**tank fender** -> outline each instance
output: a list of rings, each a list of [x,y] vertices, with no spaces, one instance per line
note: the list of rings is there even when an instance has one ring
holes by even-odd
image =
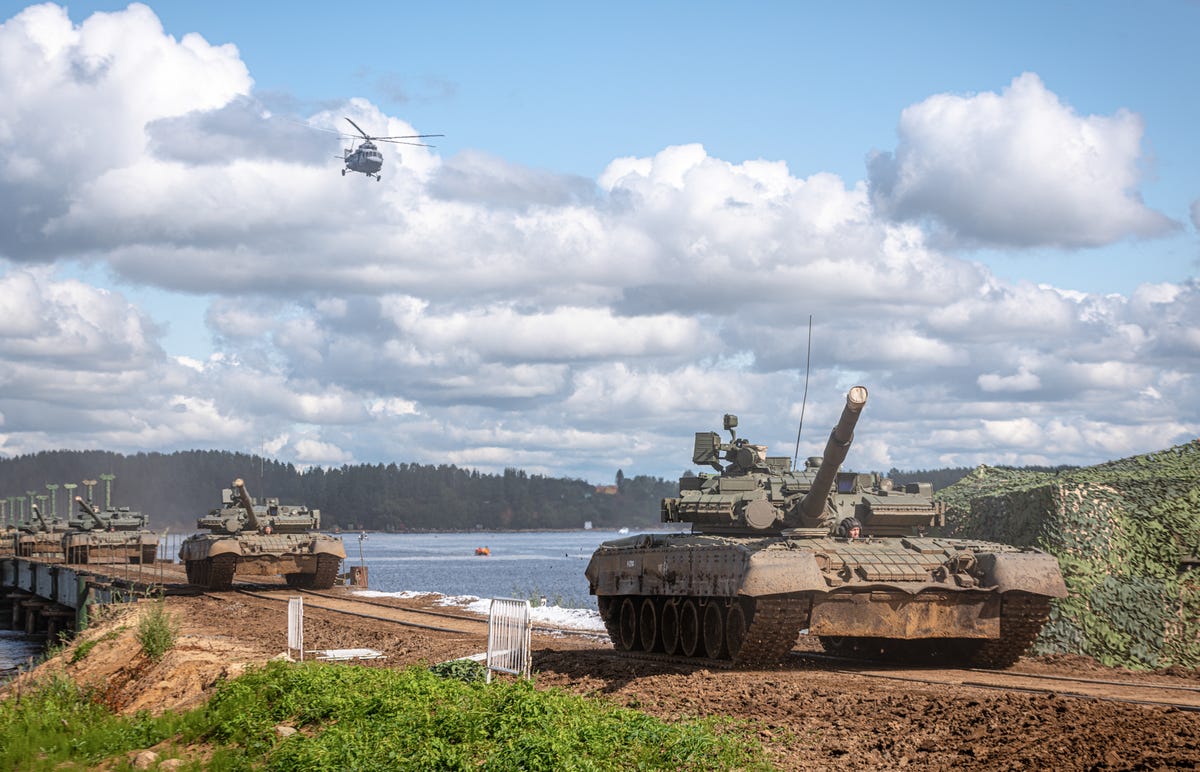
[[[1053,598],[1064,598],[1068,593],[1057,560],[1053,555],[1037,550],[1018,552],[983,553],[976,556],[985,587],[993,587],[1000,592],[1021,591]]]
[[[738,594],[755,597],[783,593],[818,591],[828,590],[828,585],[823,576],[813,553],[801,551],[783,551],[769,550],[753,554],[750,558],[747,571]]]
[[[240,557],[243,553],[240,545],[236,539],[222,539],[215,541],[201,540],[191,541],[185,540],[180,549],[180,559],[185,560],[201,560],[220,555],[232,554]]]
[[[343,541],[339,538],[330,538],[328,539],[315,539],[311,546],[311,553],[318,555],[332,555],[342,559],[346,558],[346,554]]]

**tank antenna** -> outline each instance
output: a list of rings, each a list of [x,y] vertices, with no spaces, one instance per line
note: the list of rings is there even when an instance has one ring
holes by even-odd
[[[803,424],[808,389],[811,360],[812,320],[812,316],[810,313],[808,321],[808,337],[806,359],[806,367],[805,382],[800,419],[799,424],[794,455],[793,457],[792,468],[795,469],[797,464],[799,447]]]

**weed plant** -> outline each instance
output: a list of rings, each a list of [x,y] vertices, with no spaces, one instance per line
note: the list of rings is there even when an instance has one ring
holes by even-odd
[[[429,668],[430,672],[443,678],[452,678],[469,683],[486,681],[487,670],[485,665],[470,659],[459,659],[436,664]]]
[[[152,605],[141,617],[139,621],[136,636],[144,653],[153,661],[158,662],[174,646],[177,633],[177,624],[173,617],[166,611],[164,602],[160,600]]]

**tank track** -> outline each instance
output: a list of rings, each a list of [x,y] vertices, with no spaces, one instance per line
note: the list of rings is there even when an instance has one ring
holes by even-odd
[[[746,630],[740,650],[736,656],[721,660],[725,667],[742,668],[774,665],[781,661],[794,646],[800,631],[806,624],[811,610],[811,598],[807,593],[754,598],[754,610]],[[601,615],[611,641],[618,641],[620,633],[619,610],[626,596],[614,596],[604,604],[608,607],[602,610]],[[635,651],[617,652],[623,656],[689,664],[699,664],[719,661],[704,658]],[[710,602],[722,602],[726,599],[716,598]]]
[[[1050,609],[1050,598],[1022,593],[1009,593],[1002,597],[1001,610],[1001,635],[997,639],[985,641],[971,658],[972,664],[992,668],[1005,668],[1014,664],[1031,646],[1049,617]]]
[[[206,585],[209,590],[231,590],[238,558],[234,555],[219,555],[200,562],[207,564],[207,580]]]
[[[317,565],[315,573],[292,573],[284,575],[286,584],[290,587],[318,590],[331,589],[336,581],[338,572],[342,559],[331,555],[322,555],[317,558]]]
[[[739,655],[732,660],[735,667],[765,666],[777,664],[794,647],[800,631],[806,624],[811,608],[811,597],[807,595],[783,595],[756,599],[754,612],[749,624]]]
[[[619,638],[619,608],[625,596],[615,596],[611,598],[606,597],[597,599],[600,613],[603,622],[610,639],[615,645]]]

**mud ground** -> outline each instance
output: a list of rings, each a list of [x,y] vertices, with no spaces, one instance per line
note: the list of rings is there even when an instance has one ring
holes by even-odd
[[[539,687],[556,688],[608,700],[670,720],[695,717],[726,717],[750,723],[777,767],[790,770],[855,769],[1118,770],[1200,769],[1200,712],[1122,702],[871,677],[796,656],[774,669],[747,671],[715,670],[617,658],[603,637],[534,635],[534,677]],[[180,626],[177,644],[160,663],[151,663],[141,654],[134,635],[139,608],[117,611],[95,623],[58,657],[40,668],[58,668],[101,690],[110,706],[123,712],[182,710],[202,703],[219,680],[283,654],[286,646],[286,604],[233,595],[167,598],[168,609]],[[371,647],[387,656],[360,666],[397,667],[442,661],[483,651],[487,644],[484,626],[445,624],[456,632],[405,627],[306,607],[305,641],[309,649]],[[1153,682],[1177,686],[1181,694],[1193,694],[1200,686],[1197,671],[1134,673],[1106,668],[1086,658],[1061,656],[1022,660],[1013,670],[1101,680]],[[96,641],[86,656],[71,664],[72,651],[83,641]],[[424,601],[396,601],[395,606],[429,606]],[[27,674],[5,688],[18,689],[28,682]]]

